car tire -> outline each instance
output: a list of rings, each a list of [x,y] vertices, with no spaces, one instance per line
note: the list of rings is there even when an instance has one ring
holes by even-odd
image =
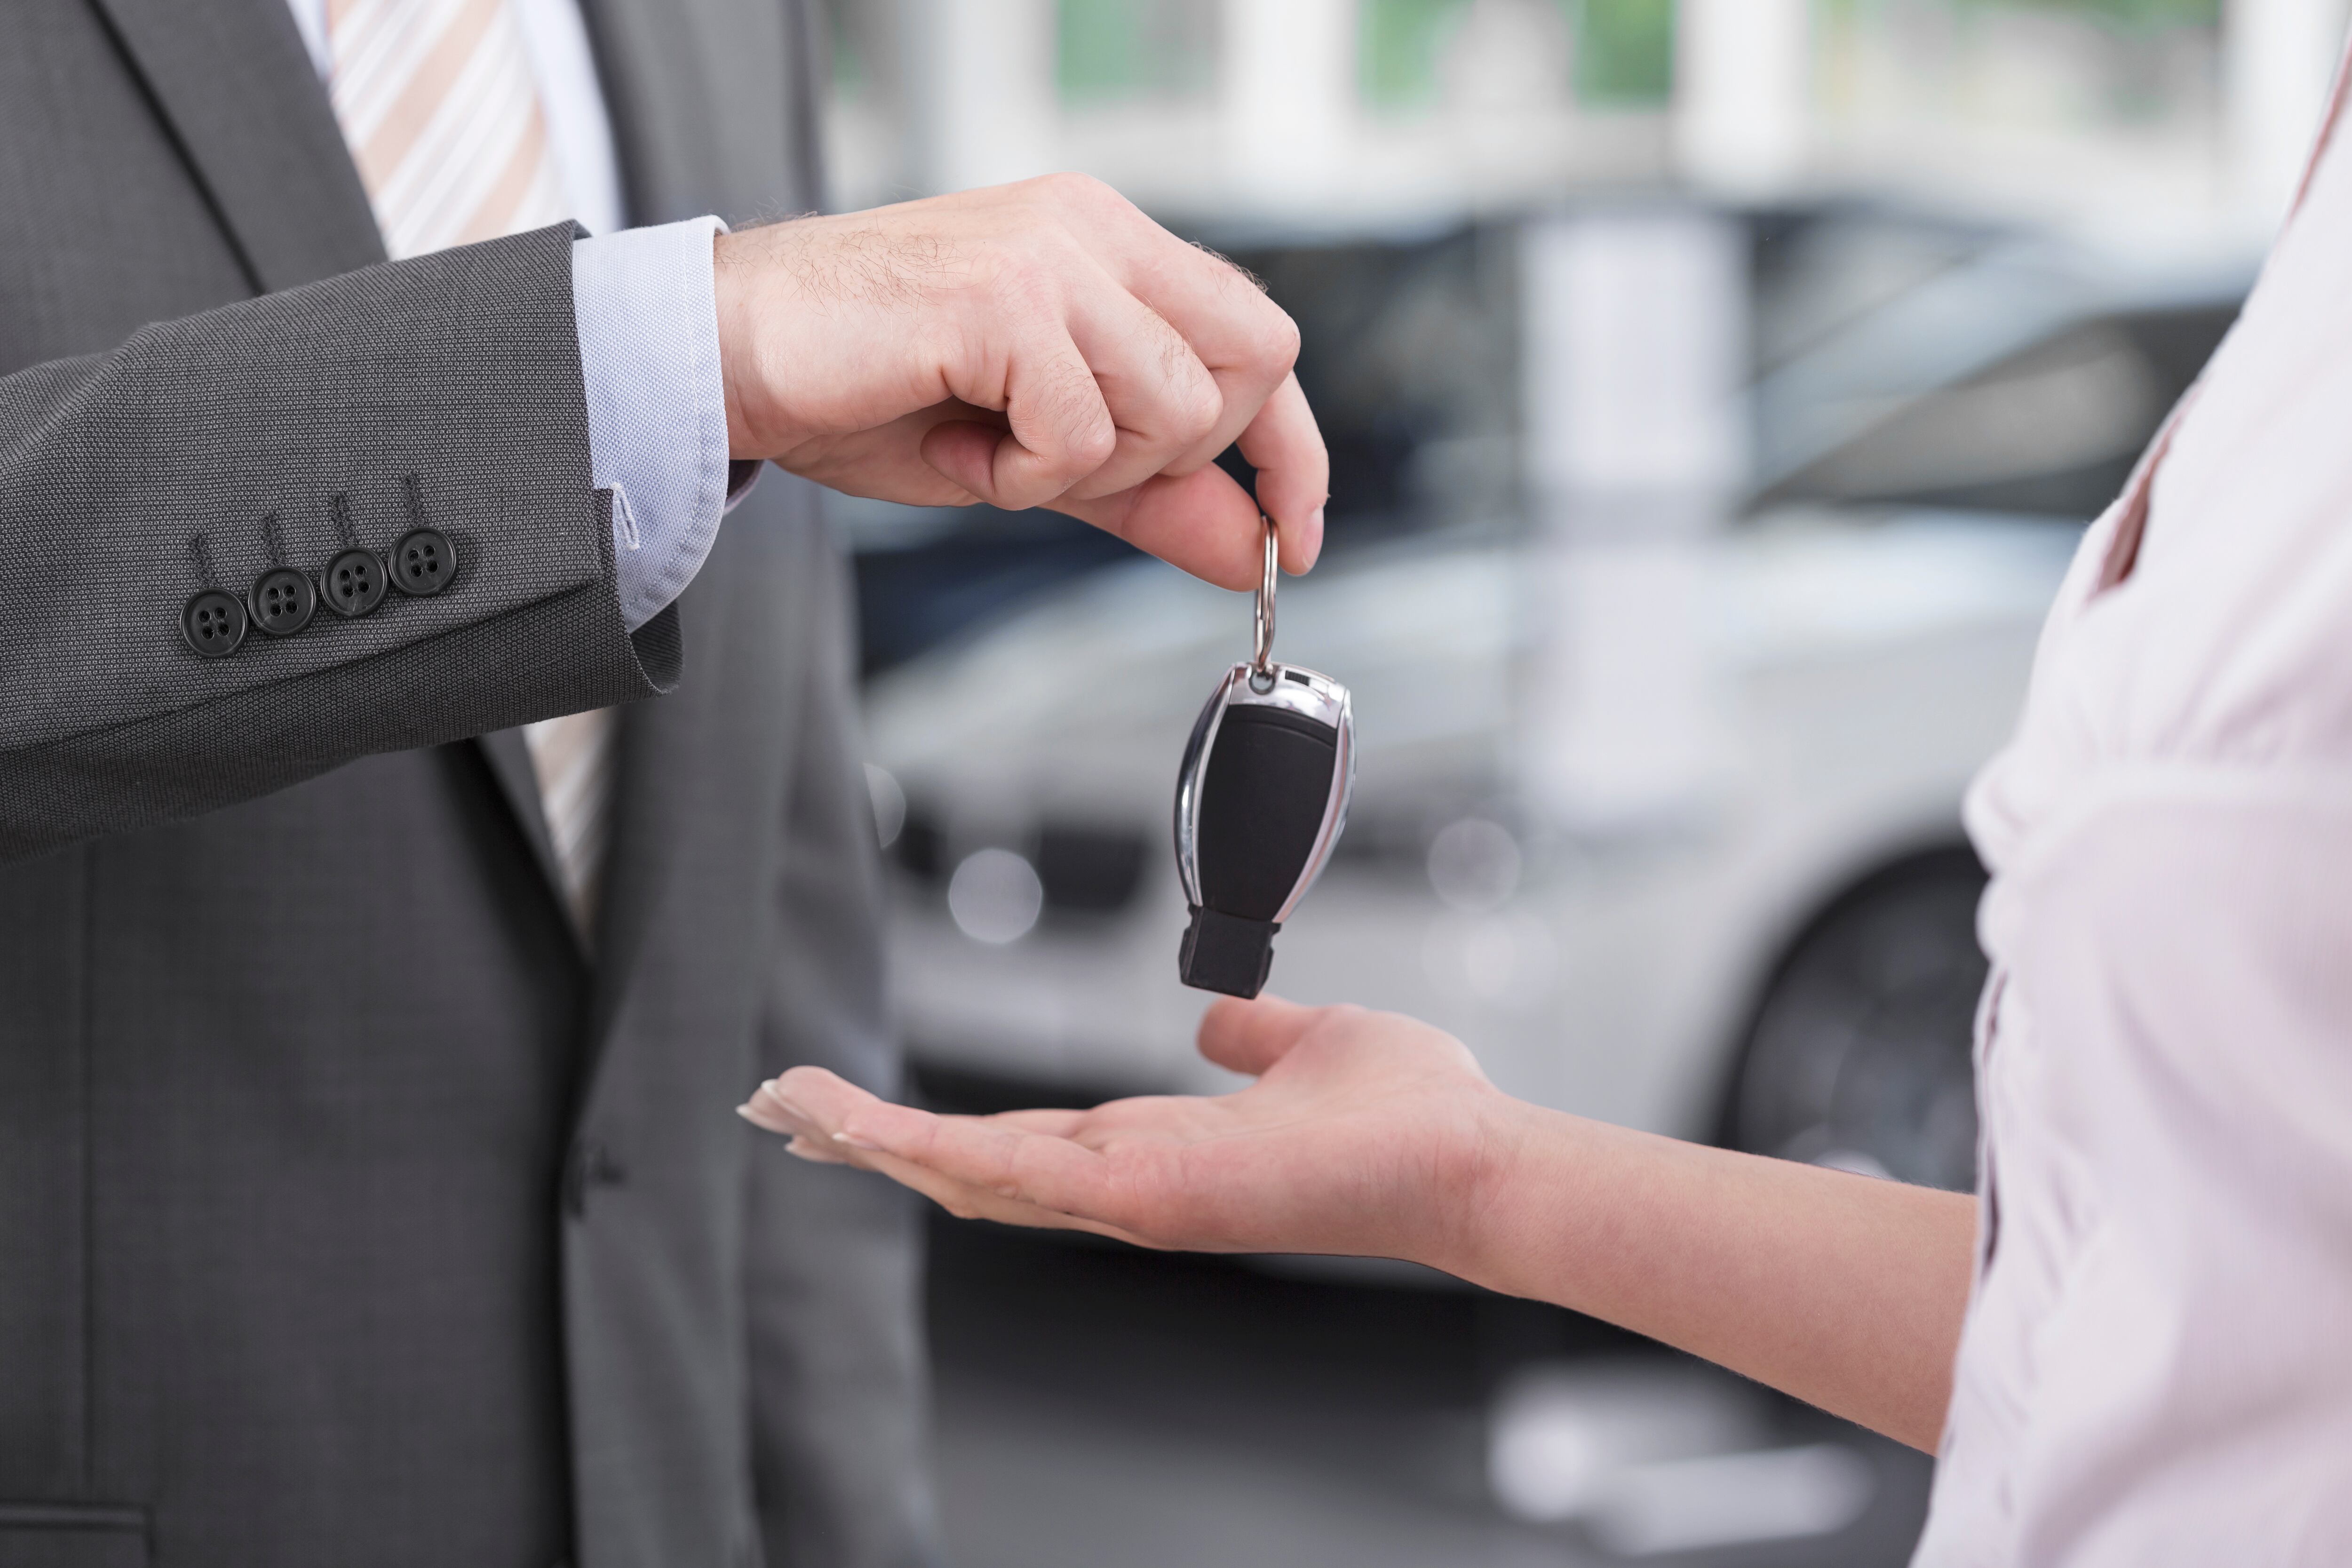
[[[1877,874],[1840,899],[1796,940],[1766,989],[1739,1056],[1726,1119],[1726,1143],[1734,1148],[1956,1190],[1974,1186],[1977,1134],[1972,1053],[1973,1018],[1988,967],[1975,936],[1975,914],[1986,877],[1972,855],[1960,848],[1916,858]]]

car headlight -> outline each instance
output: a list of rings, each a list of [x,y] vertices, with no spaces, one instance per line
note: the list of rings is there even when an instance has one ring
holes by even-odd
[[[982,848],[962,859],[950,878],[947,896],[950,913],[959,929],[975,941],[1002,945],[1018,940],[1034,927],[1044,904],[1044,890],[1035,869],[1025,858],[1004,848]]]

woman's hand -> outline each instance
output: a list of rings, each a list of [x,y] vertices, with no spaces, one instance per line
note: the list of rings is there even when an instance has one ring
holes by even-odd
[[[1543,1110],[1501,1095],[1456,1039],[1408,1018],[1345,1007],[1313,1009],[1271,999],[1214,1004],[1200,1029],[1202,1054],[1258,1081],[1227,1097],[1127,1099],[1087,1111],[1034,1110],[985,1118],[941,1117],[881,1101],[822,1069],[797,1068],[760,1089],[742,1114],[793,1139],[796,1152],[883,1172],[963,1216],[1089,1230],[1158,1248],[1381,1255],[1432,1265],[1502,1291],[1549,1300],[1651,1335],[1927,1449],[1940,1431],[1971,1269],[1976,1206],[1966,1196],[1692,1144]]]
[[[1022,1225],[1087,1229],[1150,1247],[1210,1251],[1318,1252],[1392,1257],[1461,1269],[1457,1249],[1486,1176],[1500,1166],[1513,1140],[1513,1102],[1494,1089],[1459,1040],[1409,1018],[1349,1007],[1311,1008],[1270,999],[1216,1002],[1202,1019],[1198,1044],[1205,1058],[1258,1081],[1223,1098],[1155,1097],[1117,1100],[1090,1110],[1030,1110],[984,1118],[944,1117],[882,1101],[821,1068],[797,1068],[762,1087],[741,1113],[761,1126],[793,1136],[793,1152],[883,1172],[958,1214]]]

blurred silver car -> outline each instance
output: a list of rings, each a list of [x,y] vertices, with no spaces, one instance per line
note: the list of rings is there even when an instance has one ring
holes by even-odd
[[[1526,545],[1410,542],[1291,584],[1282,598],[1283,652],[1351,683],[1360,746],[1357,803],[1339,854],[1277,940],[1274,989],[1304,1002],[1351,1001],[1412,1013],[1459,1034],[1510,1092],[1615,1121],[1689,1136],[1715,1136],[1742,1040],[1794,1057],[1750,1089],[1740,1140],[1924,1179],[1965,1180],[1974,1151],[1965,1025],[1982,971],[1968,932],[1979,876],[1957,844],[1957,804],[1968,776],[2011,724],[2041,616],[2068,556],[2072,532],[2036,522],[1923,515],[1864,523],[1811,511],[1778,517],[1712,542],[1705,565],[1717,747],[1702,795],[1672,819],[1595,837],[1545,826],[1513,796],[1507,773],[1521,705],[1513,673],[1542,632]],[[1216,1088],[1226,1079],[1191,1050],[1203,996],[1177,984],[1174,952],[1186,915],[1166,842],[1173,769],[1200,700],[1246,637],[1245,603],[1150,563],[1104,574],[968,647],[887,677],[873,695],[869,738],[902,874],[894,958],[901,1017],[921,1059],[1017,1081],[1097,1091]],[[1783,1081],[1822,1069],[1821,1052],[1783,1050],[1777,1037],[1826,1029],[1847,1036],[1829,1083]]]
[[[1282,589],[1278,656],[1329,672],[1355,692],[1360,782],[1339,854],[1277,938],[1271,990],[1303,1002],[1350,1001],[1418,1015],[1462,1037],[1503,1089],[1538,1102],[1623,1124],[1951,1187],[1970,1184],[1976,1144],[1969,1025],[1984,969],[1971,924],[1982,878],[1959,833],[1962,790],[2014,721],[2040,623],[2079,535],[2079,524],[1988,509],[1970,487],[2026,500],[2054,473],[2124,463],[2231,316],[2229,285],[2097,292],[2079,258],[2042,267],[2037,293],[2014,251],[1935,269],[1777,370],[1805,399],[1765,446],[1763,501],[1737,521],[1680,534],[1645,556],[1525,521],[1438,531],[1345,553]],[[1178,985],[1175,952],[1186,918],[1168,840],[1173,774],[1198,704],[1249,643],[1250,603],[1141,560],[1102,573],[878,678],[869,691],[871,780],[898,885],[893,966],[898,1011],[926,1079],[977,1101],[1218,1088],[1232,1081],[1191,1047],[1204,996]],[[1612,594],[1664,580],[1683,629],[1664,649],[1679,761],[1648,811],[1580,812],[1559,786],[1559,758],[1596,743],[1559,677],[1587,651],[1572,631],[1597,614],[1643,623]]]

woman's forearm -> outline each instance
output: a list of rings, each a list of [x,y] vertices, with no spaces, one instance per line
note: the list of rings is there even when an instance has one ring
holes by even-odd
[[[1465,1204],[1461,1255],[1440,1265],[1500,1291],[1552,1301],[1672,1344],[1929,1452],[1940,1436],[1969,1284],[1976,1225],[1974,1200],[1962,1195],[1677,1142],[1513,1102]]]
[[[1085,1227],[1152,1246],[1222,1251],[1355,1254],[1414,1258],[1510,1294],[1551,1300],[1674,1344],[1925,1449],[1937,1442],[1969,1279],[1975,1216],[1969,1198],[1676,1142],[1540,1109],[1501,1095],[1458,1040],[1400,1016],[1262,1001],[1213,1005],[1202,1024],[1203,1055],[1256,1081],[1233,1095],[1119,1100],[1087,1111],[1031,1111],[1003,1118],[944,1118],[884,1102],[818,1068],[794,1068],[743,1109],[753,1121],[793,1136],[796,1152],[879,1169],[960,1213],[1024,1224]]]

